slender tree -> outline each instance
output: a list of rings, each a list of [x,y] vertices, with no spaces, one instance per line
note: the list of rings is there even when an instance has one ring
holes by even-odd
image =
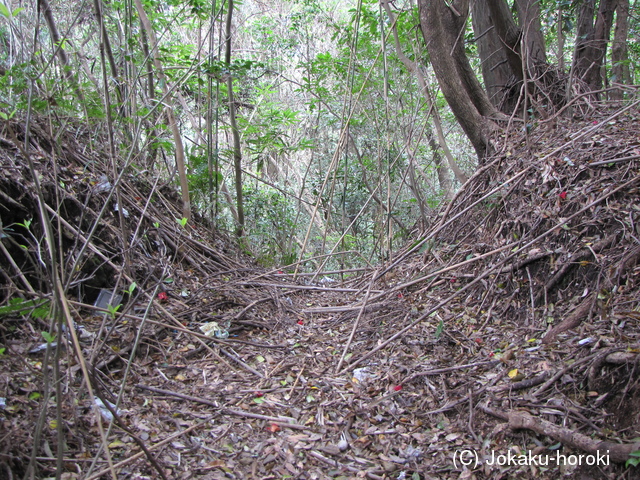
[[[229,0],[227,5],[226,34],[225,61],[227,68],[227,78],[228,99],[230,123],[233,140],[233,152],[235,176],[235,180],[237,219],[238,225],[236,231],[238,237],[243,236],[245,223],[244,214],[243,196],[242,175],[242,159],[240,135],[236,120],[236,107],[233,92],[233,76],[231,70],[231,54],[232,50],[231,37],[231,30],[234,4],[233,0]]]
[[[448,177],[447,168],[442,164],[438,146],[442,149],[447,160],[449,166],[460,183],[464,184],[468,178],[460,168],[454,158],[446,142],[441,122],[433,103],[425,77],[418,64],[410,60],[403,52],[399,37],[396,19],[388,3],[384,1],[383,6],[390,21],[395,44],[396,54],[407,70],[416,76],[420,89],[433,113],[434,124],[437,134],[438,142],[435,141],[430,125],[426,125],[426,135],[430,145],[434,153],[434,160],[437,166],[437,172],[441,187],[447,197],[452,197],[451,184]]]
[[[47,0],[38,0],[38,8],[42,13],[49,29],[54,48],[61,65],[61,69],[64,77],[67,80],[74,90],[81,105],[85,104],[84,96],[76,79],[73,73],[73,70],[66,52],[63,46],[63,40],[58,31],[51,8]]]
[[[174,112],[169,100],[170,93],[163,67],[158,54],[158,43],[155,32],[140,0],[135,0],[135,5],[142,24],[147,34],[151,49],[151,53],[156,70],[163,93],[166,98],[165,103],[165,112],[169,126],[171,129],[175,146],[175,155],[177,168],[180,182],[183,207],[183,217],[187,219],[191,219],[191,206],[185,161],[184,148],[181,136]]]

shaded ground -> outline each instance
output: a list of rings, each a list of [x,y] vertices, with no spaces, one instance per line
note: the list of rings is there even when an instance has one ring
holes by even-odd
[[[51,216],[65,301],[54,298],[33,176],[23,151],[24,127],[16,122],[0,125],[0,183],[2,231],[0,314],[0,381],[0,478],[22,478],[31,466],[35,478],[50,477],[60,467],[68,478],[298,478],[313,479],[336,478],[638,478],[637,469],[624,464],[640,434],[639,379],[640,139],[638,104],[626,110],[594,113],[587,118],[557,119],[538,125],[526,138],[521,131],[496,139],[497,154],[466,184],[452,204],[387,265],[349,277],[343,275],[295,276],[292,269],[264,271],[242,256],[229,239],[197,220],[182,228],[174,193],[142,174],[121,176],[119,193],[100,153],[85,154],[83,132],[67,132],[55,146],[45,126],[33,125],[30,154]],[[98,311],[92,304],[101,288],[127,289],[135,281],[137,285],[117,312]],[[54,319],[67,325],[53,348],[36,351]],[[118,405],[93,409],[94,402]],[[117,197],[125,208],[116,212]]]

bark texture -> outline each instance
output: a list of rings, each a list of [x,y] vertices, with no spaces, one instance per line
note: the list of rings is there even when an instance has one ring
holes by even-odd
[[[612,82],[628,85],[632,83],[629,65],[627,42],[629,30],[629,0],[617,0],[616,13],[616,23],[611,55],[612,59]],[[616,99],[623,99],[623,91],[617,89],[612,91],[611,98]]]
[[[419,0],[418,4],[421,26],[433,69],[441,89],[457,120],[470,140],[480,160],[487,155],[489,148],[488,133],[494,123],[489,118],[498,112],[490,101],[488,96],[478,81],[470,65],[464,49],[464,31],[469,12],[469,0],[456,0],[448,4],[440,0]]]
[[[582,4],[578,18],[576,42],[573,70],[575,75],[584,81],[591,90],[601,90],[603,83],[603,74],[602,69],[612,26],[616,0],[600,0],[599,4],[596,0],[584,0]]]

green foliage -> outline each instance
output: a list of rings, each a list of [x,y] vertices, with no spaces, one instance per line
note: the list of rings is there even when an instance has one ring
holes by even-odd
[[[52,344],[55,340],[56,339],[56,335],[42,330],[41,335],[43,338],[48,344]]]
[[[634,466],[632,467],[637,467],[640,463],[640,451],[635,451],[630,453],[630,457],[625,463],[625,467]]]
[[[20,298],[9,299],[8,304],[0,307],[0,318],[7,316],[30,316],[38,319],[49,318],[50,314],[50,302],[48,299],[42,300],[27,300]]]
[[[127,289],[124,289],[124,293],[128,294],[130,296],[134,295],[133,294],[133,293],[137,287],[137,283],[133,281]]]
[[[297,257],[292,245],[292,237],[296,229],[296,208],[293,199],[268,186],[254,187],[244,187],[243,192],[245,203],[245,210],[248,215],[246,228],[252,249],[260,262],[266,266],[292,263]]]
[[[0,2],[0,15],[4,16],[6,19],[10,21],[15,17],[21,12],[25,9],[20,7],[19,7],[11,11],[9,9],[4,3]]]
[[[107,308],[109,316],[113,319],[115,318],[116,314],[120,309],[122,306],[122,304],[120,304],[116,306],[110,305],[112,304],[107,304]]]

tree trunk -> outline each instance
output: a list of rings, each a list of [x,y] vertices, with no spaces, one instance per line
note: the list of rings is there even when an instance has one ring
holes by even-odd
[[[629,65],[627,42],[629,27],[628,16],[629,18],[629,0],[617,0],[617,12],[615,29],[611,55],[612,57],[612,76],[611,81],[616,83],[628,85],[632,83]],[[611,92],[611,98],[618,100],[623,99],[623,90],[616,89]]]
[[[524,78],[522,70],[521,35],[521,31],[516,24],[509,8],[505,0],[476,0],[476,4],[487,10],[490,16],[496,32],[501,42],[501,47],[508,62],[512,73],[520,80]]]
[[[169,105],[170,101],[169,90],[166,77],[163,70],[158,54],[158,44],[156,36],[152,26],[140,0],[135,0],[135,5],[142,24],[147,34],[151,49],[154,63],[162,87],[163,93],[166,98],[165,103],[165,111],[175,144],[175,158],[180,182],[183,207],[183,217],[189,220],[191,217],[191,204],[189,195],[188,182],[184,157],[184,148],[180,133],[174,113],[173,108]]]
[[[440,188],[442,190],[444,198],[450,201],[454,198],[454,193],[447,170],[443,164],[441,156],[438,150],[438,146],[433,137],[433,135],[428,135],[428,142],[433,154],[433,158]],[[426,221],[426,217],[424,214],[422,205],[420,205],[422,215]],[[418,200],[421,204],[421,200],[419,197]],[[412,168],[412,173],[414,173]]]
[[[469,0],[454,0],[447,4],[441,0],[418,0],[421,27],[435,74],[442,91],[457,120],[474,147],[480,161],[486,157],[490,150],[489,139],[489,130],[496,125],[489,118],[498,113],[491,103],[488,96],[479,83],[470,65],[464,49],[463,35],[469,11]]]
[[[564,13],[561,5],[559,4],[557,14],[557,54],[556,56],[558,65],[558,69],[562,72],[565,70],[564,53],[565,38],[563,29],[564,25]]]
[[[495,107],[506,113],[512,111],[517,102],[517,98],[505,98],[507,85],[515,83],[516,79],[522,80],[521,71],[514,72],[511,67],[504,48],[503,43],[494,25],[491,13],[487,7],[486,0],[474,2],[472,9],[472,25],[481,62],[482,73],[484,84],[491,102]]]
[[[540,19],[540,4],[539,0],[516,0],[516,6],[520,28],[522,33],[521,48],[527,60],[527,67],[530,72],[537,63],[546,63],[546,50],[544,37],[542,33]]]
[[[396,53],[398,57],[408,71],[416,75],[420,89],[427,100],[427,104],[432,111],[434,124],[438,138],[438,144],[435,141],[429,123],[425,125],[428,139],[435,155],[438,154],[437,149],[438,145],[441,147],[449,166],[460,183],[463,184],[469,179],[462,171],[457,164],[446,142],[441,122],[439,118],[425,78],[418,64],[407,57],[402,50],[396,25],[396,19],[387,2],[383,2],[383,6],[389,18],[394,38]],[[441,183],[441,187],[445,190],[447,198],[451,198],[452,195],[451,182],[447,181],[445,185]],[[441,165],[438,174],[438,178],[448,178],[446,165]]]
[[[77,81],[73,74],[72,68],[65,50],[64,50],[59,32],[58,32],[48,0],[37,0],[50,32],[53,48],[60,61],[63,76],[67,79],[78,97],[79,103],[84,106],[86,102],[85,103],[84,97]]]
[[[579,13],[578,19],[573,71],[576,76],[584,81],[591,90],[598,90],[602,88],[603,80],[602,68],[613,21],[616,0],[600,0],[599,7],[596,15],[597,0],[584,0]]]
[[[244,227],[245,223],[244,216],[243,200],[242,181],[242,169],[241,164],[242,160],[241,149],[240,136],[236,121],[236,111],[233,93],[233,77],[230,70],[231,60],[231,29],[233,9],[233,0],[229,0],[226,24],[226,39],[225,62],[228,68],[227,79],[228,98],[230,123],[233,140],[233,150],[235,177],[235,183],[238,225],[236,231],[237,237],[242,237],[244,233]]]
[[[142,76],[146,79],[146,87],[142,92],[146,91],[146,101],[147,105],[151,105],[155,104],[155,87],[153,70],[146,31],[141,20],[140,40],[145,60],[146,70],[146,75]],[[147,156],[146,163],[148,169],[153,169],[158,153],[158,147],[156,143],[157,133],[155,128],[157,116],[154,112],[151,121],[145,121],[146,141]]]
[[[540,11],[536,0],[517,0],[517,8],[520,25],[517,25],[505,0],[476,0],[473,6],[473,26],[477,41],[485,87],[493,104],[504,113],[511,114],[521,100],[522,83],[526,78],[528,92],[532,93],[536,84],[529,81],[538,77],[539,66],[546,63],[545,43],[540,28]]]

